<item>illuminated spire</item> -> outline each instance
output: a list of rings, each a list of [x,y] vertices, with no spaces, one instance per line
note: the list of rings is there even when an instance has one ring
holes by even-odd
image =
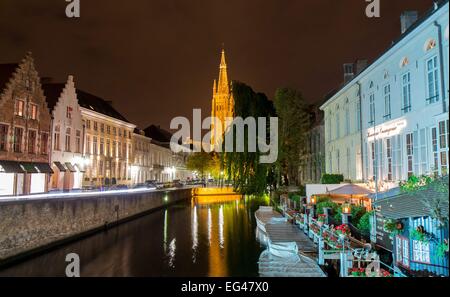
[[[225,57],[225,51],[226,50],[222,49],[220,66],[219,77],[217,88],[218,93],[223,93],[228,94],[229,92],[229,87],[227,71],[227,67]]]

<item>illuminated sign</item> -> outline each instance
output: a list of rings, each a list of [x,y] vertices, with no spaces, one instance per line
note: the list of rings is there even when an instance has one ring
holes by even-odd
[[[374,128],[368,129],[368,131],[367,135],[368,141],[372,141],[375,139],[382,139],[388,137],[389,137],[400,134],[401,130],[405,127],[407,123],[406,120],[401,120],[393,123],[380,125]]]

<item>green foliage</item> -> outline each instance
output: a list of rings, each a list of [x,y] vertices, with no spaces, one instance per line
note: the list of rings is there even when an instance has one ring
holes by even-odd
[[[425,232],[423,232],[417,229],[414,229],[410,231],[410,237],[412,240],[416,240],[421,242],[425,242],[425,243],[429,242],[431,238],[429,234]]]
[[[335,213],[336,213],[340,207],[338,204],[331,201],[323,201],[316,204],[317,211],[317,214],[324,214],[324,208],[331,208],[334,214]]]
[[[425,186],[429,184],[433,181],[433,178],[430,176],[423,175],[419,177],[414,175],[413,175],[409,177],[407,181],[403,181],[399,183],[400,189],[404,192],[411,192],[416,191]]]
[[[290,193],[289,195],[289,199],[297,203],[300,203],[301,197],[299,194],[294,193]]]
[[[366,209],[362,206],[351,205],[351,222],[354,226],[358,226],[359,223],[362,216],[366,213]],[[334,219],[339,222],[343,221],[342,220],[342,208],[340,205],[336,210],[335,212]]]
[[[233,181],[235,190],[242,194],[248,194],[261,195],[267,191],[267,186],[273,183],[273,171],[274,169],[272,164],[259,164],[260,152],[248,152],[248,144],[249,134],[247,126],[244,132],[244,152],[236,152],[236,147],[234,147],[234,152],[226,152],[221,155],[222,164],[228,180]],[[239,82],[233,82],[233,94],[235,102],[235,117],[240,117],[244,118],[251,117],[257,118],[262,117],[268,118],[275,115],[273,104],[264,94],[256,93],[248,86]],[[233,135],[234,145],[236,145],[236,129],[233,125]],[[269,138],[269,129],[266,129],[266,137]],[[258,122],[256,128],[258,132]]]
[[[437,244],[436,251],[436,255],[441,258],[446,256],[445,255],[449,252],[449,247],[448,240],[444,240],[444,241]]]
[[[343,182],[344,178],[342,174],[323,174],[321,178],[321,184],[338,184],[342,182]]]
[[[402,231],[398,229],[397,226],[400,223],[397,221],[392,219],[388,219],[384,221],[383,229],[387,232],[391,234],[392,235],[396,235],[400,233]]]
[[[201,177],[205,177],[208,173],[215,177],[218,177],[220,173],[220,163],[218,158],[215,154],[211,153],[207,153],[202,151],[203,152],[194,153],[189,156],[187,160],[186,166],[189,170],[194,171],[198,171]]]
[[[366,213],[362,215],[357,225],[357,228],[363,232],[365,233],[369,233],[371,229],[370,218],[373,214],[375,212],[371,211],[370,212],[366,212]]]
[[[283,178],[283,183],[287,185],[293,184],[298,185],[299,183],[298,172],[307,153],[307,144],[308,132],[311,125],[310,116],[308,110],[308,106],[301,93],[293,89],[287,88],[279,88],[276,92],[274,100],[274,104],[279,121],[279,143],[277,167],[278,180],[281,182],[281,175]]]

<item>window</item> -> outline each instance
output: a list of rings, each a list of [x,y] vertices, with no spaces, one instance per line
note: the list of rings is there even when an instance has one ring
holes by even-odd
[[[24,104],[25,104],[23,100],[16,100],[16,106],[15,115],[22,117],[24,116]]]
[[[411,111],[411,85],[410,72],[406,73],[402,76],[402,109],[403,113],[407,113]]]
[[[65,151],[67,152],[71,152],[71,128],[66,128],[65,143]]]
[[[326,130],[327,136],[328,142],[329,142],[333,139],[332,134],[331,123],[332,125],[332,114],[330,111],[329,116],[327,120],[327,132]]]
[[[430,246],[429,242],[424,242],[416,240],[412,240],[412,260],[416,262],[425,263],[430,263]]]
[[[101,122],[100,129],[101,133],[104,133],[105,129],[105,125],[102,123]]]
[[[122,155],[121,146],[121,142],[118,142],[118,149],[117,153],[118,151],[117,155],[120,159]]]
[[[338,149],[336,153],[337,163],[337,173],[338,173],[342,172],[340,170],[340,152]]]
[[[96,136],[94,136],[93,139],[93,154],[96,155],[98,154],[98,144],[97,140],[98,141]]]
[[[411,133],[407,134],[406,135],[406,144],[407,162],[407,174],[408,178],[413,175],[413,153],[414,155],[413,146],[413,134]]]
[[[347,178],[350,179],[350,153],[351,155],[350,150],[350,148],[347,148],[346,153],[346,164]]]
[[[348,100],[347,101],[345,109],[345,134],[348,135],[350,134],[350,116]]]
[[[68,106],[67,105],[66,112],[66,118],[71,119],[72,119],[72,111],[73,111],[72,107]]]
[[[112,134],[110,133],[111,131],[110,126],[107,126],[106,128],[107,134]]]
[[[76,135],[75,148],[75,152],[77,153],[81,153],[81,132],[80,130],[76,130]]]
[[[37,132],[34,130],[29,130],[28,133],[28,153],[31,154],[35,154],[36,152],[35,148],[36,144]]]
[[[0,124],[0,151],[7,151],[8,149],[8,126],[3,124]]]
[[[86,129],[91,129],[91,121],[90,120],[86,120]]]
[[[439,158],[438,147],[437,134],[437,130],[436,128],[432,128],[432,142],[433,160],[433,172],[436,176],[439,172]]]
[[[336,116],[336,139],[339,139],[340,137],[340,119],[339,106],[337,107]]]
[[[117,141],[113,141],[112,144],[112,155],[113,157],[117,157],[116,142]]]
[[[88,154],[92,154],[91,143],[91,138],[92,137],[88,136],[86,138],[86,153]]]
[[[375,123],[375,97],[374,93],[371,93],[369,99],[369,119],[370,117],[369,125],[374,125]]]
[[[361,105],[359,100],[356,104],[356,123],[357,131],[360,131],[361,127],[361,112],[360,114],[361,110]]]
[[[391,140],[392,139],[388,138],[386,140],[386,155],[387,161],[386,159],[387,171],[387,179],[388,181],[392,181],[393,180],[392,175],[392,145]]]
[[[426,98],[427,103],[434,103],[438,101],[439,101],[439,75],[437,61],[437,56],[434,56],[434,57],[426,61],[427,77],[427,100]]]
[[[15,127],[14,130],[13,149],[13,151],[17,153],[21,153],[22,151],[22,146],[23,132],[23,128]]]
[[[125,158],[127,158],[127,153],[126,149],[127,149],[126,143],[123,143],[122,149],[123,149],[122,153],[122,157]]]
[[[436,47],[436,40],[432,39],[430,39],[425,43],[424,50],[427,51],[428,51]]]
[[[31,104],[30,107],[31,110],[30,119],[35,120],[37,119],[37,105],[35,104]]]
[[[428,157],[427,150],[427,140],[426,142],[427,135],[427,131],[425,128],[421,128],[419,132],[420,140],[419,144],[420,152],[420,163],[419,165],[421,174],[427,174],[427,162]]]
[[[114,126],[113,129],[113,135],[116,136],[117,135],[116,131],[116,129]]]
[[[106,144],[106,156],[110,157],[111,155],[110,145],[110,141],[111,140],[107,139]]]
[[[95,120],[93,124],[94,131],[98,131],[98,124]]]
[[[48,140],[49,136],[48,133],[41,133],[41,145],[40,147],[42,156],[43,155],[47,155],[48,153]]]
[[[389,84],[384,86],[384,99],[385,109],[384,114],[385,112],[384,119],[387,120],[391,119],[391,93],[390,86]]]
[[[60,126],[58,125],[56,125],[54,131],[55,129],[54,136],[54,150],[59,151],[60,149]]]
[[[376,167],[375,163],[376,153],[375,142],[372,142],[371,145],[371,159],[372,175],[372,179],[375,180],[376,180]]]
[[[396,236],[396,263],[407,268],[409,268],[410,264],[409,253],[409,240],[400,236]]]
[[[402,140],[401,135],[397,135],[392,138],[393,156],[393,162],[395,165],[395,170],[393,170],[394,178],[394,180],[401,180],[402,178],[402,155],[403,157],[402,150]]]
[[[104,139],[102,138],[100,138],[100,155],[104,155]]]
[[[440,159],[440,167],[441,175],[446,175],[448,172],[448,142],[447,144],[448,138],[448,132],[449,121],[447,120],[448,121],[443,121],[439,122],[439,137]]]

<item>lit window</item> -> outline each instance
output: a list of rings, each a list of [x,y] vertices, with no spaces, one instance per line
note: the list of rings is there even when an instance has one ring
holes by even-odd
[[[72,107],[68,106],[67,105],[66,112],[66,118],[71,119],[72,119],[72,111],[73,111]]]
[[[59,151],[60,149],[60,127],[61,126],[57,125],[54,130],[55,130],[54,135],[54,150]]]
[[[48,151],[48,134],[46,133],[42,133],[41,136],[41,154],[43,155],[47,155]]]
[[[18,116],[23,117],[24,115],[24,101],[22,100],[16,100],[16,109],[15,114]]]
[[[35,154],[35,150],[36,138],[37,135],[36,131],[32,130],[29,130],[28,135],[28,153],[31,154]]]
[[[66,128],[65,143],[65,151],[67,152],[71,152],[71,128]]]
[[[6,125],[0,124],[0,151],[7,151],[8,143],[8,126]]]
[[[402,68],[408,65],[409,65],[409,59],[406,57],[405,57],[401,60],[400,65],[401,69]]]
[[[13,148],[14,152],[18,153],[22,152],[22,145],[23,133],[23,129],[21,128],[16,127],[15,126],[14,131]]]
[[[37,106],[36,104],[32,104],[30,105],[31,109],[31,112],[30,117],[32,120],[36,120],[37,118]]]
[[[436,40],[432,39],[428,39],[430,40],[427,40],[424,46],[424,50],[427,51],[428,51],[436,47]]]

